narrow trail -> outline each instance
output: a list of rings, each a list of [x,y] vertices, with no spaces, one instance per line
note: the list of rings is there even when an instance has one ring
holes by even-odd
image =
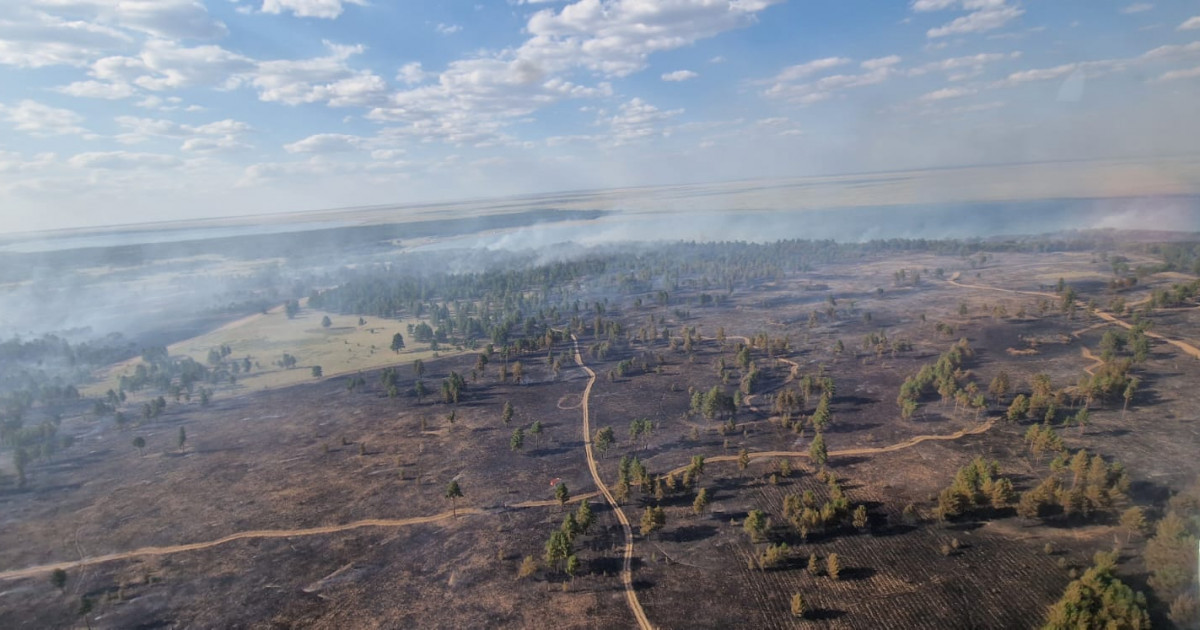
[[[608,487],[602,481],[593,452],[590,427],[589,399],[591,391],[596,379],[595,372],[584,363],[579,349],[577,336],[571,334],[574,347],[574,357],[576,364],[588,374],[589,379],[582,397],[582,427],[586,458],[590,472],[596,486],[606,499],[622,526],[626,538],[622,574],[622,581],[627,602],[641,630],[653,630],[643,609],[632,584],[633,534],[630,522]]]
[[[240,540],[255,539],[288,538],[330,534],[370,527],[393,528],[432,523],[454,518],[456,511],[452,510],[435,515],[395,519],[365,519],[345,524],[293,529],[255,530],[240,532],[210,541],[158,547],[146,547],[128,551],[89,557],[78,560],[47,564],[0,572],[0,581],[12,580],[31,577],[61,569],[65,570],[115,561],[151,556],[160,556],[207,549]],[[465,507],[457,511],[458,516],[467,516],[489,514],[508,509],[521,509],[558,506],[559,500],[533,500],[490,508],[479,508]],[[572,497],[570,502],[578,502],[599,496],[600,492],[591,492]]]
[[[969,288],[1016,294],[1046,297],[1059,300],[1061,296],[1051,293],[1032,291],[1023,291],[983,285],[961,283],[957,281],[960,274],[956,272],[946,281],[950,284],[962,288]],[[1156,332],[1144,331],[1146,336],[1171,345],[1181,350],[1186,354],[1196,359],[1200,359],[1200,349],[1186,342],[1171,338]],[[1095,315],[1105,321],[1122,327],[1126,329],[1134,329],[1133,325],[1107,312],[1096,310]]]
[[[1085,346],[1081,348],[1081,353],[1084,358],[1093,362],[1092,364],[1083,368],[1086,373],[1090,376],[1094,376],[1096,368],[1103,366],[1105,362],[1100,358],[1095,355]]]
[[[253,530],[240,532],[210,541],[159,547],[146,547],[134,550],[84,558],[80,560],[42,565],[0,572],[0,581],[31,577],[59,569],[65,570],[120,560],[151,556],[160,556],[184,552],[203,550],[241,540],[254,539],[286,538],[335,533],[369,527],[398,527],[431,523],[454,518],[454,510],[435,515],[400,519],[367,519],[344,524],[309,528],[276,530]],[[486,513],[484,509],[468,507],[458,511],[459,517]],[[556,500],[543,503],[557,504]]]
[[[794,371],[800,367],[798,362],[793,360],[781,357],[772,357],[773,360],[789,364],[793,369],[779,386],[769,391],[776,391],[782,388],[794,380]],[[745,397],[744,403],[750,410],[756,413],[761,413],[761,410],[752,403],[760,394],[750,394]],[[725,339],[741,339],[746,347],[753,347],[749,337],[741,335],[727,335]],[[685,421],[685,423],[699,428],[704,428],[689,422]],[[768,411],[768,421],[775,417]],[[742,423],[745,424],[754,424],[752,423]],[[764,394],[769,392],[761,392]]]
[[[956,440],[969,435],[976,435],[984,433],[992,428],[999,416],[993,416],[983,423],[973,428],[963,429],[951,434],[937,435],[920,435],[901,442],[882,447],[867,447],[828,451],[827,457],[872,455],[893,452],[913,447],[927,441],[949,441]],[[799,457],[806,458],[810,457],[809,453],[804,451],[762,451],[748,453],[750,460],[781,457]],[[705,464],[736,461],[739,455],[721,455],[704,459]],[[668,474],[681,474],[689,468],[690,464],[671,470]]]

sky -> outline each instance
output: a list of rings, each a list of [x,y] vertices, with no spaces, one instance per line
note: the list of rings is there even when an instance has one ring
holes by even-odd
[[[26,0],[0,3],[0,232],[283,212],[374,204],[479,198],[552,191],[1054,160],[1194,155],[1200,145],[1200,2],[1108,2],[1097,0],[480,0]]]

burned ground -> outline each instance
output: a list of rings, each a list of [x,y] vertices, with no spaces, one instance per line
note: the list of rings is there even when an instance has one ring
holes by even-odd
[[[960,272],[964,283],[1038,292],[1063,274],[1079,280],[1082,297],[1106,301],[1102,263],[1088,254],[1010,254],[971,269],[960,258],[918,255],[822,268],[734,294],[730,304],[710,308],[614,305],[608,315],[633,333],[654,315],[660,327],[694,326],[703,337],[689,354],[658,340],[618,348],[601,358],[586,351],[598,339],[581,332],[582,359],[598,374],[589,399],[592,429],[612,426],[619,443],[598,461],[603,481],[615,485],[621,456],[637,456],[654,477],[681,468],[697,454],[709,459],[700,482],[712,499],[704,514],[693,514],[691,491],[658,498],[636,486],[623,509],[636,526],[645,505],[662,505],[667,525],[649,537],[634,537],[633,585],[650,621],[659,627],[798,626],[788,607],[792,594],[802,592],[812,611],[804,625],[835,627],[1015,627],[1036,625],[1076,570],[1087,566],[1094,551],[1110,549],[1118,532],[1113,514],[1076,522],[1024,520],[1007,511],[939,522],[934,518],[935,496],[976,455],[993,460],[1021,492],[1048,474],[1048,459],[1032,456],[1021,439],[1032,420],[1007,422],[1002,403],[967,412],[927,394],[913,417],[902,419],[896,401],[899,385],[962,337],[974,351],[963,367],[982,388],[1003,371],[1021,393],[1034,373],[1048,374],[1057,389],[1072,386],[1094,362],[1085,357],[1108,328],[1081,310],[1071,320],[1045,297],[954,286],[934,274]],[[596,491],[584,459],[580,409],[588,375],[567,361],[555,376],[540,353],[521,355],[526,383],[498,382],[495,358],[458,405],[384,394],[377,371],[364,373],[366,388],[350,392],[344,377],[215,400],[211,406],[172,403],[163,416],[123,432],[85,417],[63,423],[81,438],[73,448],[30,469],[30,489],[0,493],[5,525],[0,532],[0,568],[19,569],[144,548],[207,541],[255,530],[296,530],[361,521],[436,516],[451,510],[445,485],[456,479],[465,493],[458,518],[272,538],[247,538],[199,550],[129,558],[69,569],[65,594],[50,586],[45,573],[4,581],[0,601],[0,627],[69,626],[81,595],[96,598],[102,627],[539,627],[627,627],[634,624],[619,581],[624,535],[602,497],[590,498],[599,522],[575,544],[583,563],[575,578],[543,565],[531,578],[516,579],[522,557],[541,558],[544,542],[564,517],[558,504],[516,505],[554,499],[552,480],[559,479],[576,495]],[[1094,404],[1087,427],[1059,429],[1065,444],[1123,462],[1132,479],[1128,502],[1155,508],[1200,472],[1192,453],[1199,439],[1192,388],[1200,379],[1200,363],[1157,341],[1138,373],[1144,384],[1127,411],[1120,400]],[[796,384],[796,376],[820,372],[837,383],[827,440],[831,466],[852,505],[866,505],[870,523],[862,532],[847,525],[803,540],[783,517],[785,495],[827,491],[806,455],[812,435],[784,428],[772,408],[772,397]],[[788,351],[751,350],[764,379],[729,428],[689,412],[690,392],[718,386],[717,360],[733,365],[738,344],[761,333],[791,340]],[[772,517],[769,540],[793,549],[784,566],[764,571],[751,565],[768,543],[751,543],[741,525],[748,511],[758,509]],[[1156,332],[1186,340],[1200,313],[1193,307],[1150,314]],[[470,374],[475,355],[427,360],[425,381],[432,389],[452,371]],[[1124,578],[1145,589],[1139,539],[1121,537]],[[841,557],[842,579],[807,574],[808,555]],[[911,342],[912,350],[877,352],[863,346],[864,336],[879,332]],[[537,446],[528,434],[522,451],[509,449],[512,431],[538,420],[546,430]],[[627,436],[631,419],[652,419],[654,432],[636,443]],[[902,268],[922,273],[917,286],[894,286],[893,273]],[[753,459],[744,471],[733,461],[740,450],[789,454]],[[782,456],[793,462],[793,475],[770,481]],[[400,364],[400,392],[415,383],[410,364]],[[624,358],[650,368],[615,374]],[[147,439],[144,457],[129,444],[135,435]],[[516,411],[510,425],[500,419],[506,400]],[[189,436],[182,451],[175,443],[181,425]],[[553,352],[567,358],[571,347],[563,340]],[[1157,601],[1155,623],[1168,623]],[[729,392],[742,372],[732,367]],[[1149,278],[1140,290],[1167,283]]]

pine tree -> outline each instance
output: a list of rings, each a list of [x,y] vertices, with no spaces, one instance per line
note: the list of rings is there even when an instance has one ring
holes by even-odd
[[[1120,518],[1120,527],[1127,533],[1127,543],[1133,535],[1142,533],[1146,527],[1146,520],[1144,511],[1141,507],[1133,506],[1124,511]]]
[[[565,507],[566,503],[570,500],[570,494],[566,484],[561,482],[556,486],[555,493],[555,497],[559,502],[561,507]]]
[[[596,449],[600,451],[603,456],[614,442],[614,432],[611,425],[597,430],[593,437],[593,443]]]
[[[452,480],[448,485],[444,496],[452,501],[452,514],[456,519],[456,499],[464,496],[462,491],[457,481],[458,480]]]
[[[768,524],[766,514],[760,510],[755,509],[750,511],[745,520],[743,527],[745,531],[750,537],[753,542],[757,542],[761,541],[766,531]]]
[[[822,467],[827,463],[828,455],[823,435],[821,432],[817,432],[810,446],[809,454],[815,465]]]
[[[865,505],[859,505],[855,510],[853,514],[853,526],[857,529],[862,530],[866,528],[868,523],[868,514]]]
[[[810,555],[807,566],[808,573],[813,576],[819,576],[821,573],[821,564],[818,556],[815,553]]]
[[[518,579],[523,579],[531,576],[535,574],[537,570],[537,563],[533,556],[526,556],[522,562],[518,570]]]
[[[572,544],[569,536],[560,530],[555,530],[551,535],[545,546],[545,561],[550,565],[557,565],[558,562],[564,561],[573,554]]]
[[[831,553],[827,559],[826,566],[826,570],[830,578],[834,580],[838,580],[840,575],[841,566],[837,553]]]
[[[692,506],[693,512],[698,515],[703,513],[709,502],[707,489],[701,488],[694,499]]]
[[[566,567],[566,571],[573,579],[580,569],[581,563],[577,555],[572,554],[567,558]]]
[[[540,420],[536,420],[530,427],[529,433],[534,439],[534,443],[535,449],[539,447],[540,443],[540,437],[543,432],[543,426]]]
[[[647,506],[644,511],[640,522],[641,534],[645,537],[649,537],[653,532],[657,531],[663,527],[665,523],[665,513],[661,507],[653,507]]]
[[[575,518],[581,533],[586,533],[593,523],[595,518],[589,502],[585,500],[580,502],[578,509],[577,507]]]
[[[793,616],[799,618],[803,618],[807,612],[807,608],[801,593],[795,593],[791,599],[791,611]]]

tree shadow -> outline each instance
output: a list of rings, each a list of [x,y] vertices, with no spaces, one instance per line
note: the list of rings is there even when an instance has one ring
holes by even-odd
[[[825,621],[834,620],[845,616],[846,612],[844,611],[833,609],[821,608],[819,609],[812,609],[805,614],[805,618],[814,621]]]
[[[702,524],[704,525],[691,525],[678,528],[673,532],[673,541],[683,543],[694,542],[707,539],[717,534],[718,528],[712,525]]]
[[[859,581],[868,579],[874,576],[878,572],[874,569],[869,567],[852,567],[840,569],[839,580],[844,581]]]
[[[913,531],[918,528],[916,524],[902,523],[890,524],[871,528],[871,535],[875,537],[883,538],[902,535]]]
[[[563,454],[571,451],[578,447],[574,446],[568,445],[561,445],[557,447],[540,447],[529,451],[528,454],[533,457],[543,457]]]
[[[826,429],[830,433],[846,433],[862,431],[868,431],[882,426],[881,423],[873,423],[867,422],[857,423],[835,422]]]

